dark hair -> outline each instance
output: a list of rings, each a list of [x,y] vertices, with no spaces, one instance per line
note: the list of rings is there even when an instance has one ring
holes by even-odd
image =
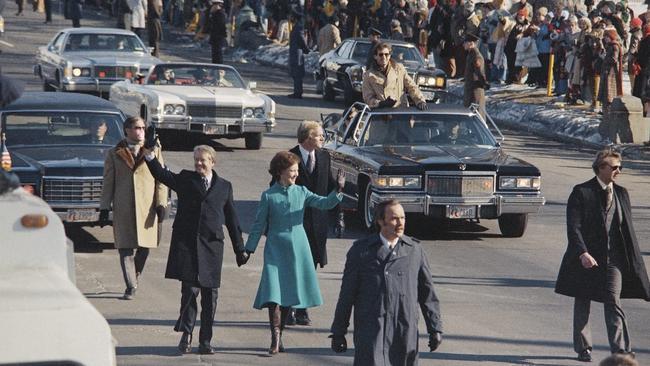
[[[130,116],[132,117],[128,117],[123,123],[123,127],[125,136],[126,136],[126,131],[127,129],[132,127],[136,122],[141,121],[144,123],[145,122],[142,117],[136,116]]]
[[[386,42],[379,42],[375,47],[371,49],[372,54],[373,58],[372,56],[369,60],[370,62],[368,66],[366,67],[371,68],[377,70],[378,66],[374,56],[377,56],[378,50],[384,49],[388,49],[391,54],[392,52],[392,45]],[[389,64],[393,67],[395,67],[395,62],[392,58],[389,58]]]
[[[298,156],[288,151],[280,151],[273,157],[270,163],[269,173],[278,181],[282,172],[292,166],[301,162]]]
[[[380,220],[384,220],[385,218],[385,212],[387,207],[393,207],[391,206],[401,205],[401,203],[396,199],[391,199],[380,202],[375,208],[375,226],[379,232],[380,228],[378,221]]]
[[[600,366],[639,366],[639,363],[635,359],[630,356],[622,354],[614,354],[601,361]]]

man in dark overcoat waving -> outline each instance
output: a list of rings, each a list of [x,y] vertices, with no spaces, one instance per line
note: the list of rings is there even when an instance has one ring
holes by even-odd
[[[592,165],[596,177],[574,187],[567,204],[567,226],[568,246],[563,258],[555,289],[557,293],[575,298],[574,307],[573,334],[574,349],[578,354],[578,360],[587,362],[591,360],[592,341],[589,320],[591,300],[604,303],[604,310],[610,349],[612,353],[632,354],[629,333],[625,315],[621,307],[620,298],[637,298],[650,300],[650,286],[643,259],[640,252],[632,222],[630,198],[626,189],[616,184],[615,181],[621,171],[621,155],[613,150],[607,149],[598,153]]]
[[[201,326],[199,336],[199,353],[206,354],[215,353],[210,344],[212,336],[212,327],[217,303],[224,249],[224,240],[223,225],[227,228],[239,266],[245,262],[245,254],[241,230],[234,206],[232,186],[230,182],[218,176],[213,169],[216,161],[216,152],[208,145],[199,145],[194,148],[194,159],[195,171],[184,170],[179,173],[175,173],[163,168],[153,154],[145,155],[149,169],[155,178],[176,192],[178,196],[178,207],[173,227],[170,249],[165,277],[182,281],[181,292],[181,311],[174,330],[183,334],[179,343],[179,350],[183,353],[189,353],[191,349],[192,332],[196,321],[197,309],[196,297],[201,293]]]
[[[383,366],[395,365],[412,366],[418,364],[418,330],[419,310],[423,315],[429,337],[429,348],[432,353],[442,343],[442,323],[439,304],[427,258],[418,241],[403,234],[405,226],[405,214],[402,206],[396,199],[378,203],[376,210],[380,232],[361,240],[356,241],[348,252],[339,297],[331,330],[332,348],[335,352],[344,352],[347,348],[346,334],[354,307],[354,365]]]

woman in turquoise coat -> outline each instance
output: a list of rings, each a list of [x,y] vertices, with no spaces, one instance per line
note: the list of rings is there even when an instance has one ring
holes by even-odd
[[[256,249],[263,232],[267,237],[264,252],[264,261],[262,274],[254,305],[256,309],[268,308],[272,338],[269,353],[273,354],[284,351],[281,340],[281,332],[290,307],[307,308],[318,306],[323,303],[307,237],[303,227],[304,208],[311,207],[327,210],[335,207],[342,199],[341,191],[345,183],[345,176],[340,170],[337,178],[339,192],[333,191],[326,197],[316,195],[303,186],[294,185],[298,174],[299,157],[288,151],[276,153],[270,164],[270,172],[276,179],[276,183],[262,194],[256,217],[245,246],[247,253],[253,253]]]

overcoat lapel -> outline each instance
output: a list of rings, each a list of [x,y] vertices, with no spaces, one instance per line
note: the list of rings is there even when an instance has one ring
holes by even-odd
[[[400,239],[398,244],[400,245],[400,246],[397,252],[397,255],[393,256],[391,256],[388,262],[390,263],[395,262],[395,261],[409,256],[412,249],[412,244],[405,240],[404,239]]]
[[[135,171],[139,166],[145,162],[143,150],[142,148],[139,150],[138,155],[134,158],[127,144],[126,140],[123,140],[117,144],[115,152],[125,163],[132,171]]]

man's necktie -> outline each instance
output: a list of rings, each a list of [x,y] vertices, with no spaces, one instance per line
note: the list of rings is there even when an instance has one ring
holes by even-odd
[[[307,161],[307,167],[308,171],[310,174],[313,173],[313,172],[315,168],[315,160],[314,153],[313,151],[309,153]]]
[[[207,192],[210,186],[210,182],[208,181],[207,177],[203,177],[202,179],[203,181],[203,185],[206,192]]]
[[[613,201],[613,192],[612,187],[608,185],[606,188],[606,210],[608,211],[611,209]]]

